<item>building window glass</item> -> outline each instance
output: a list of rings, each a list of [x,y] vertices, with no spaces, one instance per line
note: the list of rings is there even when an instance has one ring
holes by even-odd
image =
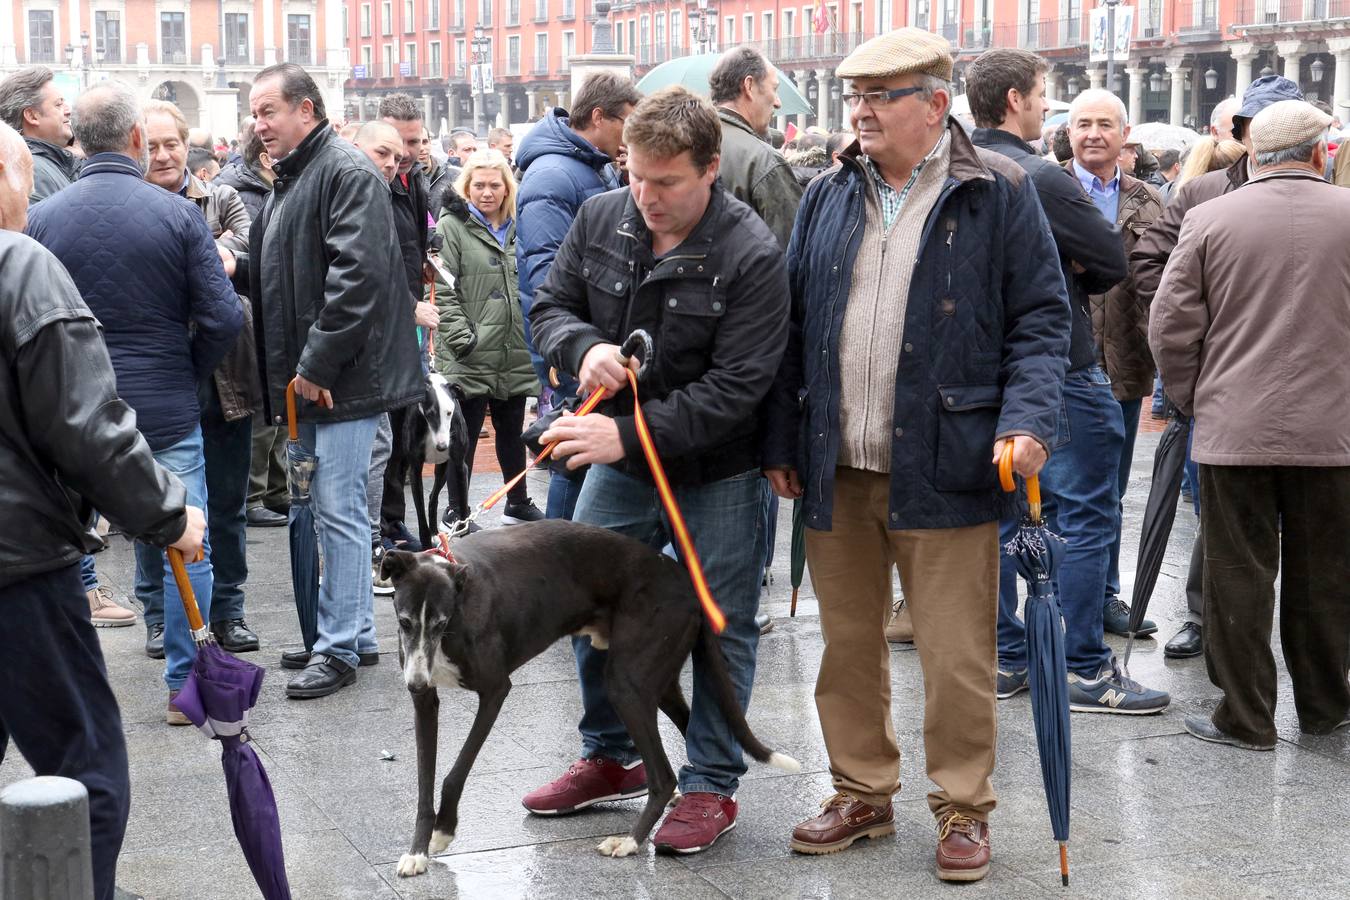
[[[303,64],[312,64],[311,51],[311,16],[306,15],[287,15],[287,61]]]
[[[162,12],[160,16],[160,39],[162,63],[182,65],[187,63],[185,28],[185,14],[181,12]]]

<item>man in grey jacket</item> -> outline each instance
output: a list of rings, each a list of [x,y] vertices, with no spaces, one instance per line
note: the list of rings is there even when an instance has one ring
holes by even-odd
[[[0,82],[0,120],[21,134],[31,153],[33,162],[33,186],[28,199],[35,204],[74,182],[75,160],[66,148],[72,140],[70,107],[55,84],[53,72],[45,66],[32,66],[15,72]]]

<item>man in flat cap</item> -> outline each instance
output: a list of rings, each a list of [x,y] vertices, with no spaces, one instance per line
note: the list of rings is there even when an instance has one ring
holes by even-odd
[[[1302,731],[1323,735],[1350,723],[1350,693],[1345,663],[1350,645],[1350,561],[1345,552],[1345,536],[1350,530],[1350,425],[1342,406],[1350,388],[1350,368],[1343,360],[1350,333],[1344,286],[1350,282],[1350,208],[1339,189],[1323,180],[1330,117],[1303,101],[1281,101],[1258,112],[1249,124],[1253,176],[1244,188],[1195,208],[1186,218],[1152,306],[1149,337],[1168,395],[1183,413],[1195,416],[1193,456],[1200,465],[1205,572],[1204,653],[1210,680],[1225,693],[1212,717],[1187,716],[1184,727],[1199,739],[1255,750],[1274,749],[1277,675],[1270,643],[1277,571],[1281,572],[1281,640]]]
[[[1024,477],[1039,472],[1054,440],[1069,347],[1069,306],[1056,248],[1030,178],[1011,159],[976,148],[949,114],[952,61],[947,41],[921,29],[904,28],[865,42],[836,71],[852,83],[844,98],[858,139],[840,155],[840,167],[810,184],[799,211],[788,253],[792,314],[788,348],[768,405],[764,465],[777,494],[805,500],[807,554],[826,644],[815,693],[836,791],[818,815],[795,828],[790,846],[802,853],[826,853],[894,832],[892,797],[899,789],[899,756],[891,714],[889,651],[883,632],[891,600],[890,568],[897,565],[912,617],[925,683],[924,736],[928,777],[938,786],[927,798],[938,823],[937,875],[947,881],[977,881],[989,871],[990,847],[987,819],[996,799],[990,781],[995,756],[996,602],[999,563],[998,520],[1006,507],[993,464],[1009,444],[1015,470]]]

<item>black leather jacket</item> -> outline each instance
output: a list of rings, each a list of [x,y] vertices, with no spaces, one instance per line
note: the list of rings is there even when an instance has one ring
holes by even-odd
[[[24,235],[0,230],[0,509],[0,588],[77,563],[82,555],[103,546],[92,528],[92,510],[96,508],[132,536],[163,547],[180,537],[185,527],[186,492],[179,480],[158,465],[136,425],[134,412],[116,395],[116,380],[99,325],[63,267],[51,253]]]
[[[333,393],[335,408],[329,411],[302,402],[299,417],[305,421],[340,421],[367,417],[415,403],[424,392],[415,327],[395,231],[388,185],[363,152],[338,137],[324,119],[297,148],[276,164],[274,190],[251,229],[249,252],[238,256],[235,280],[240,292],[251,297],[269,421],[285,422],[285,385],[297,373]]]

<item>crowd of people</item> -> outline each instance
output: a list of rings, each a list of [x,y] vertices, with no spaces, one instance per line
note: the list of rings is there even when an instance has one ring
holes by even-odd
[[[1017,500],[998,489],[995,464],[1006,449],[1018,475],[1042,477],[1049,523],[1066,543],[1057,578],[1073,712],[1157,715],[1172,698],[1127,677],[1104,636],[1128,628],[1120,577],[1123,506],[1143,405],[1161,382],[1170,413],[1192,420],[1194,500],[1202,513],[1188,587],[1189,621],[1166,645],[1169,657],[1203,656],[1223,698],[1213,716],[1185,718],[1195,737],[1255,750],[1274,748],[1275,668],[1270,639],[1278,571],[1283,646],[1302,728],[1322,734],[1350,723],[1350,607],[1340,526],[1350,508],[1350,434],[1334,411],[1344,373],[1328,362],[1349,335],[1340,250],[1350,226],[1326,139],[1333,121],[1281,76],[1264,76],[1216,108],[1210,134],[1185,155],[1132,143],[1126,107],[1112,92],[1088,89],[1073,99],[1062,141],[1044,130],[1046,61],[1026,50],[988,50],[965,73],[971,123],[952,118],[951,49],[941,36],[907,27],[864,42],[839,65],[848,130],[772,139],[779,75],[758,49],[737,46],[719,58],[704,98],[677,86],[644,97],[629,77],[598,72],[515,144],[510,130],[446,135],[441,156],[412,96],[388,94],[371,122],[333,121],[311,76],[293,63],[267,67],[252,83],[249,118],[228,150],[194,131],[175,106],[103,81],[68,106],[45,67],[25,69],[0,81],[0,494],[13,510],[0,527],[0,601],[13,611],[0,642],[0,753],[9,736],[38,773],[76,776],[89,787],[98,896],[110,897],[127,809],[127,763],[120,722],[93,627],[131,626],[138,616],[97,581],[98,514],[136,540],[135,585],[151,657],[164,659],[168,723],[188,723],[174,704],[196,650],[162,547],[204,552],[188,569],[200,608],[220,646],[241,654],[261,647],[246,621],[247,527],[286,526],[285,392],[294,380],[302,446],[322,460],[308,488],[324,562],[314,646],[282,654],[290,699],[331,696],[381,659],[373,619],[383,553],[420,547],[406,525],[407,420],[437,374],[455,390],[474,445],[489,418],[504,481],[525,469],[528,404],[537,402],[536,439],[559,442],[542,511],[520,480],[506,497],[505,525],[558,517],[614,529],[670,553],[673,539],[643,454],[620,343],[638,327],[655,338],[643,371],[642,411],[727,624],[719,642],[741,706],[749,707],[779,497],[799,504],[824,643],[815,696],[835,792],[790,832],[793,850],[816,855],[893,832],[900,757],[892,715],[889,641],[913,641],[924,673],[923,728],[939,879],[972,882],[989,872],[997,703],[1028,688],[1028,660],[1016,572],[1000,548],[1021,520]],[[522,799],[530,813],[555,816],[646,793],[646,771],[605,690],[605,651],[574,637],[582,710],[579,760]],[[679,800],[652,839],[659,852],[699,853],[736,825],[743,755],[704,683],[708,660],[697,652]],[[467,485],[449,496],[445,527],[472,518]],[[597,387],[614,393],[599,416],[570,414]]]

